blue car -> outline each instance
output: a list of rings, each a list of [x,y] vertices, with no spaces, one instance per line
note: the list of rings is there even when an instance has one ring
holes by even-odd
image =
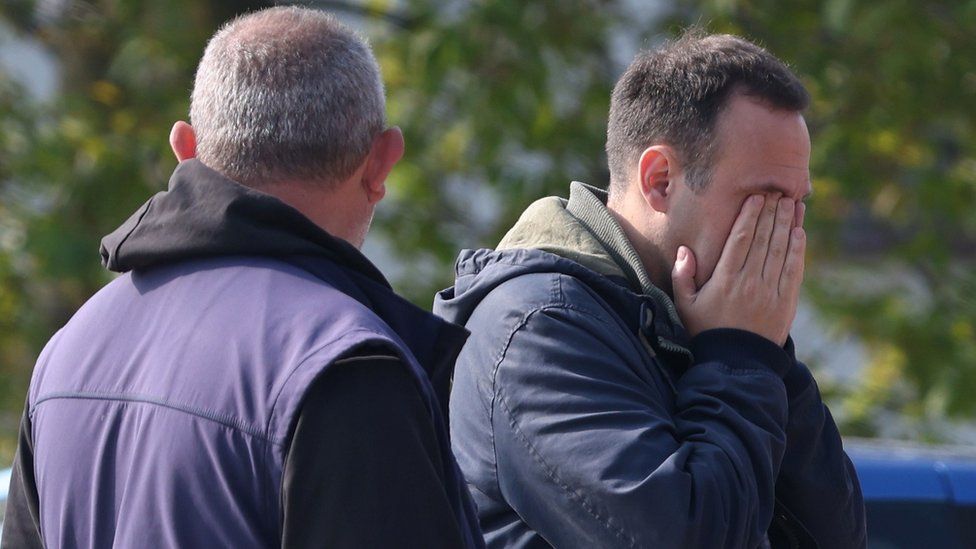
[[[845,447],[857,469],[866,505],[869,549],[976,549],[976,448],[934,448],[895,443],[853,440],[845,440]]]
[[[846,440],[844,446],[857,468],[866,504],[869,549],[976,549],[976,448],[932,448],[905,444],[862,440]],[[0,470],[0,526],[5,507],[11,469]]]

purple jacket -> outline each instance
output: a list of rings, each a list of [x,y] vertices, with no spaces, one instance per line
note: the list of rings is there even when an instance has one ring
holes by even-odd
[[[291,431],[307,387],[337,359],[362,345],[380,345],[395,351],[409,368],[436,424],[447,484],[446,488],[470,547],[482,546],[475,516],[449,447],[444,414],[433,386],[446,386],[450,371],[432,381],[433,363],[464,340],[456,328],[398,298],[374,268],[356,250],[322,232],[301,215],[268,196],[237,185],[193,160],[178,167],[168,192],[158,194],[103,244],[103,257],[110,268],[127,272],[97,293],[46,346],[36,366],[29,393],[42,533],[47,545],[65,547],[252,547],[277,545],[281,532],[280,492],[282,469]]]

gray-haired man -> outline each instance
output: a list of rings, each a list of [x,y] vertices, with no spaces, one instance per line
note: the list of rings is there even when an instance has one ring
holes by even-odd
[[[477,520],[450,450],[443,418],[451,369],[466,333],[398,298],[375,267],[359,251],[389,172],[404,152],[401,131],[385,127],[383,91],[376,62],[364,40],[324,13],[300,8],[274,8],[236,19],[213,36],[197,72],[189,124],[177,122],[169,139],[179,162],[167,191],[155,195],[101,245],[104,264],[122,275],[97,293],[46,346],[35,368],[23,420],[3,535],[4,547],[481,547]]]

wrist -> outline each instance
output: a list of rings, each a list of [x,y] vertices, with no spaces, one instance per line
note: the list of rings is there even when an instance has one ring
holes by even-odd
[[[769,339],[750,331],[734,328],[717,328],[703,331],[692,338],[690,347],[696,363],[713,362],[720,362],[737,369],[768,369],[782,378],[790,371],[794,362],[784,348]]]

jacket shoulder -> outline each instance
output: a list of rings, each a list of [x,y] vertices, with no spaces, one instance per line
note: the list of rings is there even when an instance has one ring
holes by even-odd
[[[580,326],[599,327],[600,337],[617,341],[630,348],[632,344],[623,342],[635,338],[620,315],[585,281],[568,274],[556,272],[537,272],[517,276],[503,282],[485,295],[467,320],[465,327],[472,333],[457,362],[456,377],[472,374],[471,370],[481,370],[486,374],[493,371],[502,361],[511,345],[521,340],[517,335],[542,329],[546,333],[537,335],[547,340],[569,344]],[[545,329],[531,319],[540,315],[558,316],[561,321],[545,323]]]
[[[565,308],[574,309],[597,316],[611,316],[613,313],[610,307],[591,286],[584,281],[569,274],[557,272],[537,272],[520,275],[503,282],[486,294],[478,305],[468,324],[469,330],[473,321],[477,325],[476,316],[490,318],[494,317],[497,324],[499,313],[507,317],[512,313],[517,313],[523,316],[542,309],[553,308]]]

